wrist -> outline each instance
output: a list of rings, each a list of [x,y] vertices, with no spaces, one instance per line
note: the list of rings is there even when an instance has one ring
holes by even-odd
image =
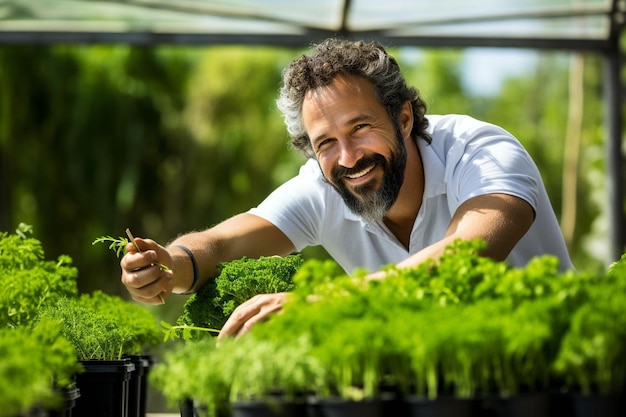
[[[194,293],[198,289],[199,283],[199,270],[196,258],[192,251],[184,245],[174,244],[170,246],[180,250],[185,253],[186,257],[191,264],[192,278],[190,286],[185,290],[176,294],[184,295],[188,295]]]

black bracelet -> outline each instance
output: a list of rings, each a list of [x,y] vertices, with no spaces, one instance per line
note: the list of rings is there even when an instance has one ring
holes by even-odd
[[[199,281],[199,275],[197,262],[195,257],[190,249],[182,245],[176,244],[171,246],[173,246],[178,248],[184,251],[189,257],[191,261],[193,269],[193,279],[191,287],[185,292],[178,294],[183,295],[188,295],[194,292]]]

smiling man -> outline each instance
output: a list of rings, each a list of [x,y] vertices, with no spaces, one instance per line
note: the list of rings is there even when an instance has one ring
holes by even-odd
[[[127,254],[121,261],[122,281],[134,299],[146,303],[160,303],[172,293],[190,293],[216,275],[219,263],[241,258],[289,254],[313,245],[321,245],[349,274],[357,268],[368,268],[373,278],[382,278],[381,267],[392,263],[402,267],[410,267],[440,256],[447,245],[458,239],[483,239],[488,245],[482,255],[523,267],[532,257],[548,254],[558,256],[562,270],[572,267],[559,226],[537,168],[518,140],[500,127],[460,115],[426,115],[426,106],[416,89],[407,85],[396,62],[380,44],[329,39],[292,62],[285,72],[278,102],[294,147],[309,158],[297,175],[270,194],[260,205],[206,230],[181,235],[165,248],[149,239],[136,239],[142,252],[129,245]],[[239,306],[223,328],[220,337],[241,333],[283,306],[285,294],[262,294]],[[167,265],[171,270],[160,270],[155,263]]]

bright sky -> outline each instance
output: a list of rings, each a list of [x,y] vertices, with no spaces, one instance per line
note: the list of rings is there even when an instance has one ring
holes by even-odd
[[[538,55],[537,51],[530,49],[500,48],[469,48],[464,51],[462,63],[463,67],[462,80],[465,88],[471,93],[482,95],[492,95],[497,93],[503,81],[507,78],[520,75],[532,69],[536,62]],[[420,48],[405,48],[401,50],[402,59],[408,62],[418,61],[422,56]]]
[[[533,67],[537,58],[537,52],[532,50],[522,49],[480,48],[472,48],[465,51],[463,59],[464,75],[463,83],[470,92],[485,95],[497,93],[503,80],[509,77],[521,75],[526,71]]]

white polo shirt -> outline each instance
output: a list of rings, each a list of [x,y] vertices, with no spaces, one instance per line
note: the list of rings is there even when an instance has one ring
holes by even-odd
[[[536,165],[518,140],[501,128],[463,115],[429,115],[429,132],[432,138],[432,145],[421,139],[417,140],[425,175],[425,186],[421,206],[411,233],[409,251],[404,247],[382,222],[368,223],[350,210],[336,191],[324,181],[317,160],[311,159],[302,166],[298,175],[280,186],[257,207],[248,212],[268,220],[285,233],[298,251],[308,246],[322,245],[347,273],[351,273],[357,268],[365,268],[371,272],[391,263],[397,263],[426,247],[442,239],[454,212],[463,202],[475,196],[493,193],[505,193],[525,199],[533,208],[537,216],[530,229],[514,248],[506,261],[515,266],[524,266],[532,257],[548,254],[558,256],[562,270],[573,268],[561,231]]]

